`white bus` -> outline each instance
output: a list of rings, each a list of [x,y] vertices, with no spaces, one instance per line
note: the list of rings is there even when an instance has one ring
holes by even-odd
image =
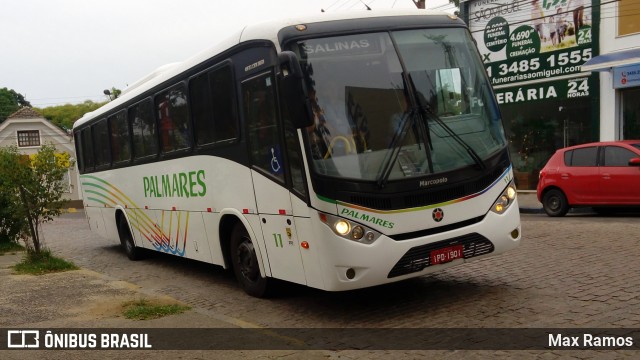
[[[266,296],[275,278],[330,291],[356,289],[415,277],[513,249],[520,242],[520,221],[510,159],[499,110],[475,45],[465,24],[452,15],[418,10],[329,14],[248,26],[225,42],[182,63],[166,66],[125,90],[120,97],[74,123],[74,132],[85,210],[92,231],[121,243],[130,259],[139,259],[142,250],[153,250],[232,268],[242,288],[252,296]]]

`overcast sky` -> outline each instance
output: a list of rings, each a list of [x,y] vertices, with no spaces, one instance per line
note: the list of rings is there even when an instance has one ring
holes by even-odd
[[[6,87],[24,95],[34,107],[45,107],[70,103],[79,103],[85,100],[104,101],[103,90],[114,87],[122,90],[161,65],[183,60],[227,37],[244,24],[289,14],[310,12],[319,13],[322,7],[327,11],[338,11],[364,9],[361,0],[103,0],[2,0],[0,15],[0,88]],[[374,9],[416,7],[411,0],[363,0]],[[428,4],[447,2],[447,0],[427,0]]]

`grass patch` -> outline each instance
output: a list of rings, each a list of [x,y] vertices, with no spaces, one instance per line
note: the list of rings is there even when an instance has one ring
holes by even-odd
[[[56,272],[75,270],[79,269],[76,265],[63,259],[53,256],[49,250],[42,250],[39,254],[28,252],[20,263],[13,266],[14,271],[19,274],[23,274],[38,275]]]
[[[123,305],[123,314],[127,319],[138,320],[149,320],[163,317],[176,314],[180,314],[191,309],[192,307],[175,304],[161,304],[153,303],[145,299],[126,303]]]
[[[0,242],[0,255],[3,255],[7,253],[15,253],[19,251],[24,251],[25,249],[24,247],[17,243],[13,242]]]

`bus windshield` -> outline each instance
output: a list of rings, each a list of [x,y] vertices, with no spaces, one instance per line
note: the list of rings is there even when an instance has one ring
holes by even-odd
[[[315,123],[306,129],[306,146],[311,155],[314,171],[321,175],[367,181],[395,180],[446,172],[472,165],[482,165],[482,161],[506,146],[501,120],[478,55],[468,32],[462,28],[440,28],[396,31],[310,39],[297,42],[294,50],[300,58],[310,95]]]

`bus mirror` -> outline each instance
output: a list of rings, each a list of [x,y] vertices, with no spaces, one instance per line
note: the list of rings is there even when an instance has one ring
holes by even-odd
[[[304,81],[301,66],[294,52],[288,51],[284,51],[279,54],[279,65],[280,69],[279,80],[282,103],[285,111],[288,115],[296,128],[302,128],[307,127],[313,124],[313,118],[309,99],[304,85]]]

